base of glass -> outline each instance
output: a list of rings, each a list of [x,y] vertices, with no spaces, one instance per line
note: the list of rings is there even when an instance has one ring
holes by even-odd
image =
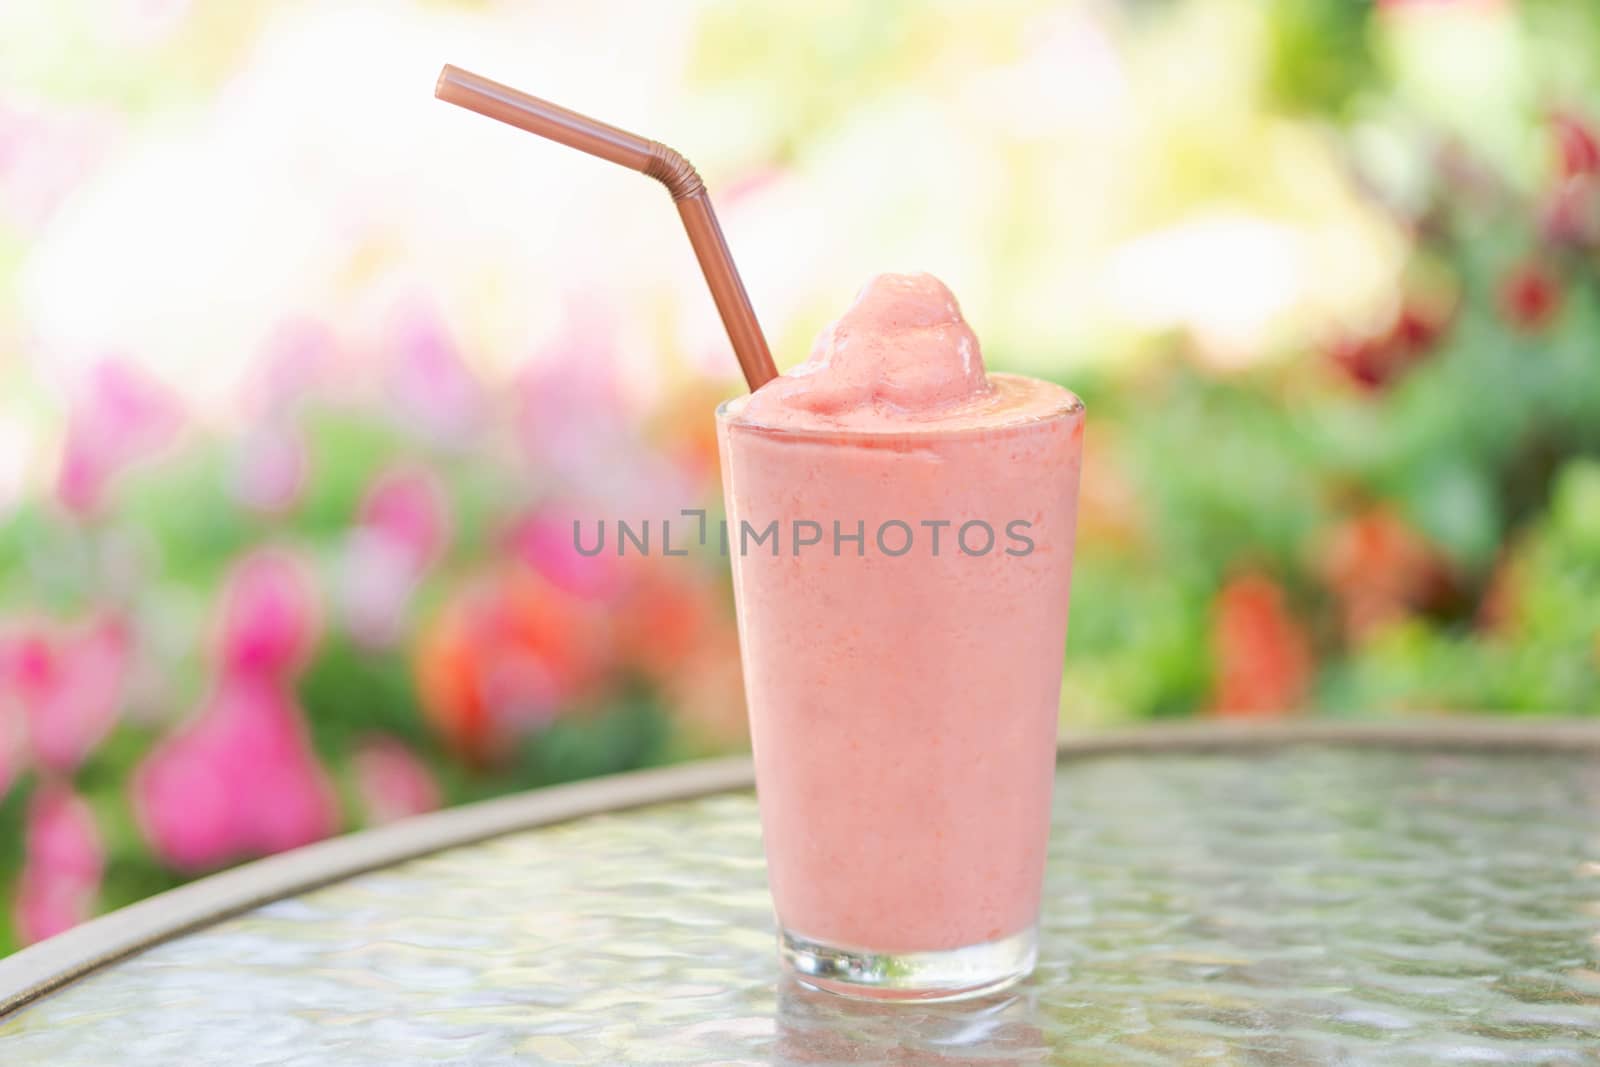
[[[875,1000],[947,1001],[981,996],[1002,990],[1031,974],[1037,959],[1037,928],[1032,926],[1007,938],[946,950],[897,953],[883,953],[840,947],[780,930],[780,954],[785,964],[803,985],[841,996]]]

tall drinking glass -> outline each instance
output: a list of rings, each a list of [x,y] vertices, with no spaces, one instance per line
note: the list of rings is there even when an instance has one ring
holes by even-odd
[[[783,960],[803,982],[844,995],[932,999],[974,995],[1006,986],[1032,970],[1047,843],[1084,418],[1078,398],[1048,383],[996,373],[996,387],[1047,398],[1027,410],[942,427],[938,420],[884,430],[822,430],[757,425],[741,417],[746,397],[723,405],[716,413],[729,538],[766,856]]]

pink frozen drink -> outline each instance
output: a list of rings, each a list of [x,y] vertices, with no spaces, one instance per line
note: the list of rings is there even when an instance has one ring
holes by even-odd
[[[969,995],[1001,987],[1032,970],[1048,829],[1083,425],[1083,405],[1057,384],[986,372],[978,344],[948,289],[928,275],[884,275],[873,279],[800,367],[719,410],[718,425],[731,553],[766,853],[784,960],[808,984],[857,995],[930,998]]]

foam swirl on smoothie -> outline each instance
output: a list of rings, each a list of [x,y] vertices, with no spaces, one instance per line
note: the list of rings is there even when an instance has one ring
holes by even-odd
[[[980,346],[950,290],[931,274],[878,274],[863,287],[849,310],[820,334],[807,361],[729,407],[729,414],[741,423],[778,429],[831,429],[890,432],[930,428],[947,429],[993,425],[1041,416],[1072,400],[1067,390],[1037,380],[986,374]]]

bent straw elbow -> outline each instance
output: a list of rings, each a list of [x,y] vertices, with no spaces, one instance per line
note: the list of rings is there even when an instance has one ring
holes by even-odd
[[[649,158],[642,172],[663,183],[675,202],[691,197],[704,195],[706,191],[704,183],[694,166],[682,154],[668,146],[652,141],[649,145]]]

